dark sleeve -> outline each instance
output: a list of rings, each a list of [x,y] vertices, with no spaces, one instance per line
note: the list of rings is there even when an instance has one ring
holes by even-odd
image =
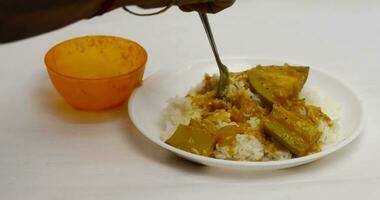
[[[89,18],[94,15],[100,8],[104,0],[35,0],[31,1],[25,0],[0,0],[0,43],[5,43],[29,37],[57,29],[82,19]]]

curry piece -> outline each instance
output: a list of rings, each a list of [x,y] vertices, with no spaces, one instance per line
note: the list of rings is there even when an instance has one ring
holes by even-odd
[[[330,127],[333,126],[333,122],[330,118],[329,116],[322,112],[321,108],[315,106],[309,105],[306,106],[307,110],[307,115],[314,123],[318,125],[321,121],[323,121],[327,123]]]
[[[328,126],[332,127],[333,126],[333,122],[329,116],[322,112],[321,108],[316,106],[310,105],[306,105],[304,99],[298,99],[296,100],[288,101],[286,105],[281,105],[287,110],[295,113],[299,116],[305,119],[307,119],[314,123],[314,124],[318,126],[321,122],[325,122]]]
[[[241,131],[239,127],[235,125],[229,125],[224,127],[223,127],[216,131],[217,141],[216,143],[221,146],[232,146],[235,144],[236,140],[236,135]]]
[[[310,152],[322,134],[316,126],[309,120],[302,118],[295,113],[289,111],[277,104],[274,104],[272,111],[268,116],[264,118],[264,122],[265,132],[273,137],[277,141],[281,144],[288,148],[292,153],[298,156],[303,156]]]
[[[188,152],[194,153],[199,155],[208,156],[212,154],[216,141],[216,137],[209,131],[202,126],[198,121],[192,120],[188,126],[184,125],[179,125],[175,132],[166,142],[166,143],[170,145]]]
[[[286,64],[283,66],[277,66],[273,65],[269,66],[258,66],[248,71],[248,75],[249,81],[254,90],[263,98],[267,101],[273,104],[274,103],[283,104],[287,101],[298,97],[298,94],[301,90],[307,79],[309,71],[309,67],[297,66],[291,66]]]

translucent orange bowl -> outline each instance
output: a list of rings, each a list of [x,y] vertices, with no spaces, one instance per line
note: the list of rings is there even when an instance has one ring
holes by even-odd
[[[108,36],[86,36],[68,40],[58,44],[50,49],[45,56],[45,62],[50,79],[57,90],[70,105],[77,109],[91,111],[102,110],[118,106],[127,100],[133,89],[141,83],[147,59],[147,54],[143,47],[133,41],[118,37]]]

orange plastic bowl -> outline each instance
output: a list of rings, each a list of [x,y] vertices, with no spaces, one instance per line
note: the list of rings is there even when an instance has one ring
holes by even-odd
[[[95,111],[115,107],[125,102],[135,87],[141,83],[147,58],[147,54],[143,47],[132,41],[118,37],[108,36],[86,36],[68,40],[56,45],[49,50],[45,57],[45,63],[51,80],[54,86],[67,102],[75,108],[82,110]]]

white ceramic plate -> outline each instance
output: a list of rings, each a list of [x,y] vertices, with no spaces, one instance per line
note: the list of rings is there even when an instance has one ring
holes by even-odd
[[[206,165],[211,166],[231,168],[264,169],[275,169],[286,168],[296,166],[314,161],[340,149],[350,143],[359,135],[362,130],[365,116],[363,106],[359,96],[352,89],[342,82],[327,74],[317,70],[312,65],[307,84],[318,87],[326,95],[340,104],[342,108],[342,115],[340,121],[340,134],[343,134],[342,139],[334,145],[318,153],[294,159],[278,161],[253,162],[245,161],[232,161],[209,158],[186,152],[166,144],[160,138],[160,133],[164,130],[165,126],[163,114],[163,110],[167,105],[168,100],[176,96],[184,96],[188,91],[191,88],[201,81],[205,73],[217,73],[217,68],[214,61],[201,61],[191,65],[185,66],[176,66],[175,70],[164,70],[156,73],[144,80],[144,84],[139,88],[134,91],[129,100],[129,114],[131,119],[137,128],[150,140],[162,147],[184,158]],[[286,61],[271,59],[240,58],[238,59],[227,59],[222,61],[230,68],[230,71],[241,71],[255,65],[260,64],[265,65],[276,64],[283,65]],[[302,65],[306,63],[299,63],[288,62],[286,63]]]

